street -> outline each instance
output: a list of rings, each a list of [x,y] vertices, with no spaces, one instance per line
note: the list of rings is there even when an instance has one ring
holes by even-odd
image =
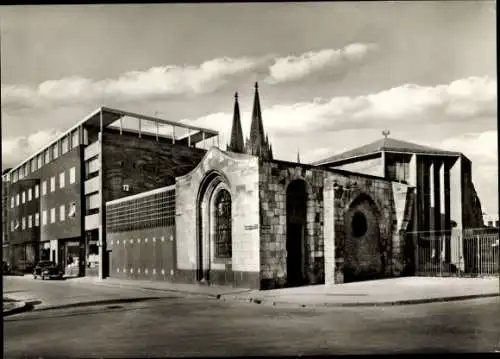
[[[25,356],[115,357],[190,356],[311,355],[454,352],[493,352],[500,349],[500,298],[489,298],[451,302],[388,307],[330,308],[290,308],[232,301],[224,301],[195,295],[191,296],[153,291],[85,285],[80,287],[72,285],[71,281],[47,282],[25,280],[4,284],[4,292],[19,290],[20,285],[29,293],[41,292],[40,298],[55,298],[66,290],[66,295],[77,296],[86,301],[89,296],[112,298],[157,298],[153,300],[27,312],[4,318],[5,356],[11,358]]]

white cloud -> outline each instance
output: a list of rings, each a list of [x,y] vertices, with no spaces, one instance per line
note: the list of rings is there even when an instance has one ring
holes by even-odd
[[[357,128],[375,128],[388,123],[392,126],[403,126],[417,123],[471,121],[479,117],[487,117],[496,116],[496,79],[471,77],[447,84],[434,86],[422,86],[411,84],[404,85],[377,93],[354,97],[336,97],[326,101],[318,101],[306,102],[287,105],[276,105],[264,110],[263,116],[267,127],[283,133],[295,133],[305,131],[330,131]]]
[[[274,63],[269,69],[270,75],[266,82],[270,83],[277,83],[300,80],[316,72],[322,71],[330,68],[337,68],[362,61],[370,51],[377,49],[376,44],[353,43],[341,49],[325,49],[315,52],[308,52],[298,56],[290,56],[277,58]]]
[[[259,57],[241,57],[237,58],[223,57],[210,60],[195,66],[184,66],[172,65],[153,67],[144,71],[132,71],[125,73],[114,79],[94,80],[78,76],[73,76],[55,80],[48,80],[36,86],[11,84],[2,86],[2,101],[6,109],[19,109],[61,106],[72,106],[82,104],[95,105],[115,101],[123,102],[134,101],[146,101],[181,95],[185,96],[211,93],[225,85],[238,76],[245,75],[252,77],[264,70],[268,72],[271,83],[302,79],[307,76],[328,68],[343,66],[348,63],[355,63],[365,58],[367,53],[376,47],[375,45],[354,43],[338,50],[326,49],[315,52],[308,52],[298,56],[277,57],[271,54]]]
[[[29,135],[12,138],[8,138],[2,139],[2,150],[3,164],[4,168],[15,166],[28,157],[34,154],[45,146],[51,141],[61,134],[61,132],[55,129],[50,129],[37,132]]]
[[[74,105],[90,101],[119,100],[123,101],[134,100],[146,100],[171,95],[194,95],[214,91],[226,83],[230,77],[241,74],[254,69],[261,65],[264,58],[259,59],[243,57],[239,58],[231,58],[225,57],[207,61],[197,66],[174,66],[154,67],[144,71],[134,71],[126,73],[117,78],[97,81],[77,76],[54,80],[46,81],[35,87],[20,85],[10,85],[2,86],[2,100],[6,106],[11,108],[59,105]]]

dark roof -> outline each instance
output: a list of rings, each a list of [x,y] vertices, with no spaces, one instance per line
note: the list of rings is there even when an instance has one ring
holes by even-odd
[[[337,162],[351,158],[373,154],[383,151],[388,151],[406,153],[418,153],[439,155],[460,156],[460,152],[444,151],[439,149],[391,138],[384,138],[363,146],[314,162],[313,164],[317,165]]]

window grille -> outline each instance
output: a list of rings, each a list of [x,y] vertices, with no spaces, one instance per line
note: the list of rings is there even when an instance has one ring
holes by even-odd
[[[148,228],[175,226],[175,190],[171,189],[162,192],[149,195],[138,198],[133,198],[129,200],[117,203],[106,204],[106,220],[108,232],[120,232]]]
[[[231,258],[232,254],[231,225],[231,198],[229,192],[224,189],[218,193],[214,203],[215,219],[215,256],[218,258]]]

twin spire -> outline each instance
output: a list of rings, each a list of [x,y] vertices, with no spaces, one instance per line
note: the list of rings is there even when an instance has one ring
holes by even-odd
[[[268,136],[264,135],[264,131],[261,110],[258,88],[258,84],[256,81],[255,86],[254,102],[253,106],[250,136],[243,144],[243,137],[240,117],[240,113],[237,93],[235,93],[235,101],[231,134],[230,143],[227,147],[228,151],[251,154],[270,161],[273,157],[272,152],[272,147],[269,143]]]

